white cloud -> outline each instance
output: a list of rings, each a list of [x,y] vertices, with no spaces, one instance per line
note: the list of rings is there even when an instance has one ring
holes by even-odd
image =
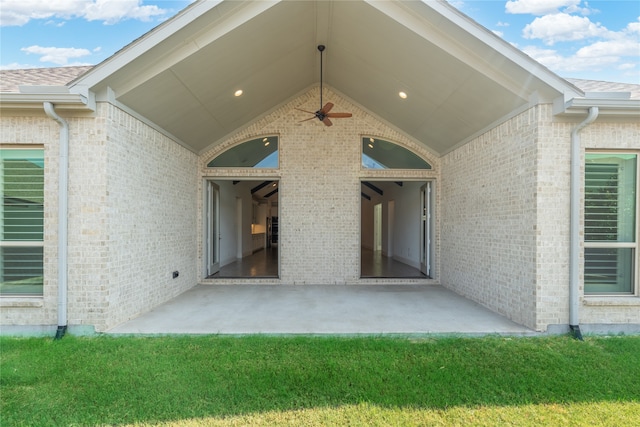
[[[525,26],[523,30],[523,37],[527,39],[540,39],[547,45],[552,45],[558,42],[582,40],[597,37],[610,37],[612,33],[599,23],[593,23],[589,18],[576,16],[563,13],[557,13],[535,18],[533,22]]]
[[[593,58],[606,56],[625,57],[640,57],[640,47],[637,40],[622,38],[612,40],[600,41],[579,49],[576,53],[576,57]]]
[[[625,29],[625,31],[631,34],[636,34],[640,37],[640,17],[638,17],[638,22],[633,22],[629,23]]]
[[[631,70],[635,69],[637,64],[631,63],[623,63],[618,66],[617,69],[622,71]]]
[[[2,6],[0,10],[0,26],[21,26],[33,19],[42,19],[57,18],[62,19],[83,18],[89,21],[102,21],[106,24],[113,24],[126,19],[135,19],[145,21],[165,15],[169,12],[154,5],[142,5],[142,0],[10,0],[2,0]]]
[[[91,55],[90,51],[86,49],[71,48],[43,47],[36,45],[20,49],[28,54],[33,54],[40,55],[40,62],[48,62],[63,66],[64,65],[69,65],[69,59],[82,57]]]
[[[96,0],[95,2],[91,2],[87,7],[84,15],[87,20],[91,21],[95,20],[102,21],[106,24],[113,24],[126,19],[137,19],[143,21],[147,21],[156,16],[161,16],[167,12],[154,5],[150,5],[144,6],[140,5],[141,1],[137,0]]]
[[[582,0],[511,0],[506,2],[505,7],[506,12],[512,14],[522,14],[545,15],[545,14],[558,12],[562,8],[571,8],[571,10],[575,10]]]
[[[620,68],[621,57],[614,54],[609,55],[593,56],[580,55],[576,54],[568,56],[564,56],[556,50],[550,49],[545,49],[534,46],[527,46],[522,50],[534,59],[553,71],[562,75],[584,71],[596,72],[606,70],[612,68]],[[633,69],[627,64],[625,69]]]
[[[4,70],[23,69],[38,68],[38,66],[36,66],[29,64],[22,64],[15,62],[4,65],[0,65],[0,70]]]

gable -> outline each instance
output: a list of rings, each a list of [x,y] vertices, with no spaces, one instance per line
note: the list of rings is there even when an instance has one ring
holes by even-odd
[[[197,153],[317,85],[320,81],[318,44],[326,45],[324,83],[375,116],[440,154],[513,112],[541,100],[549,102],[573,87],[443,2],[295,1],[269,2],[222,2],[216,5],[201,0],[167,23],[131,45],[72,84],[72,90],[96,92],[98,100],[113,100],[166,130]],[[399,90],[408,93],[407,100],[398,98]],[[237,89],[245,91],[241,97],[232,96]]]

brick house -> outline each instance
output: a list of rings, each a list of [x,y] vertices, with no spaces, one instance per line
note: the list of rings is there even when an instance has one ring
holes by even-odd
[[[95,67],[2,71],[0,96],[3,194],[0,320],[6,334],[24,330],[45,332],[68,327],[78,332],[104,331],[153,308],[198,284],[356,285],[397,283],[444,286],[536,331],[564,331],[571,327],[640,329],[638,193],[640,142],[640,86],[562,79],[443,1],[321,2],[199,1]],[[225,267],[267,252],[273,254],[268,275],[220,275]],[[369,269],[370,257],[411,270],[409,274]],[[327,102],[334,104],[332,112],[350,112],[349,118],[324,117]]]

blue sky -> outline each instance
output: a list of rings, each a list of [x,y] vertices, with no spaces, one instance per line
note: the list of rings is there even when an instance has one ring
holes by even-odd
[[[584,1],[580,0],[452,0],[449,2],[467,15],[563,77],[569,77],[640,84],[640,0]],[[190,4],[191,0],[0,0],[0,68],[26,68],[97,64]]]

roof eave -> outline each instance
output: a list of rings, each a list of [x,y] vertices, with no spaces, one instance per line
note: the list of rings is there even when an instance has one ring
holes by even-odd
[[[528,71],[530,75],[535,77],[553,91],[563,95],[565,99],[569,99],[573,97],[579,97],[585,95],[583,91],[575,85],[560,76],[505,40],[483,26],[450,4],[445,0],[429,1],[425,1],[420,4],[434,9],[444,17],[494,50],[510,60],[516,66]]]
[[[591,107],[598,107],[599,111],[599,116],[620,117],[640,117],[640,100],[636,99],[622,99],[618,97],[613,97],[609,98],[605,97],[586,97],[584,98],[573,98],[560,105],[556,104],[554,107],[554,114],[560,116],[569,116],[582,115],[586,114]]]
[[[44,102],[49,102],[56,106],[56,109],[60,110],[89,111],[94,112],[95,108],[87,97],[79,94],[61,93],[0,93],[0,108],[5,109],[18,109],[22,110],[35,109],[42,110]]]

